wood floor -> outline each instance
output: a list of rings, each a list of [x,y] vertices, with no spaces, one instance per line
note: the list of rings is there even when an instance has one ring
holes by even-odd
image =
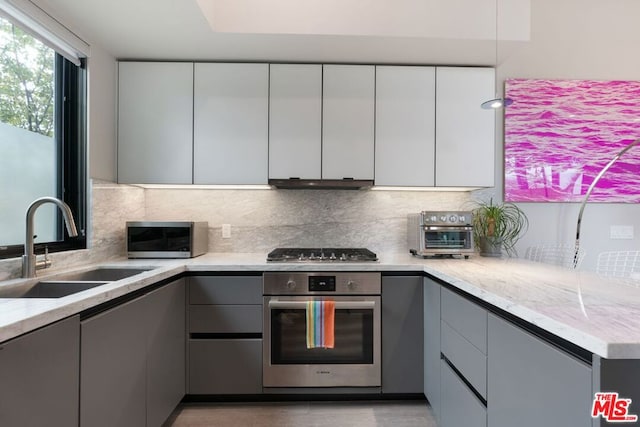
[[[367,427],[371,426],[396,427],[437,427],[426,400],[420,401],[367,401],[299,402],[233,403],[181,404],[163,427],[202,427],[206,426],[217,427],[325,427]]]

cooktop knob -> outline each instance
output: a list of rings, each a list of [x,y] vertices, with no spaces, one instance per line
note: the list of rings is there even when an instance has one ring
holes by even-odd
[[[440,221],[445,222],[447,221],[447,217],[446,215],[442,215],[441,217],[440,215]]]
[[[458,216],[454,214],[449,217],[450,222],[453,222],[454,223],[458,221]]]
[[[287,289],[292,290],[296,288],[296,282],[292,280],[289,280],[286,285]]]
[[[330,256],[329,257],[330,260],[336,260],[337,258],[335,254],[335,253],[332,252]]]

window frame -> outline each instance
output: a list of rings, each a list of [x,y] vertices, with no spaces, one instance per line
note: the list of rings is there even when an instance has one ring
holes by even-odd
[[[55,108],[56,112],[54,137],[57,145],[57,196],[71,207],[78,231],[78,237],[69,237],[65,230],[61,213],[56,209],[56,232],[59,241],[39,242],[33,246],[36,254],[44,253],[46,247],[50,253],[87,248],[87,204],[88,200],[87,187],[86,97],[86,61],[83,57],[79,67],[56,52],[54,77],[55,81]],[[0,259],[15,258],[24,254],[26,244],[0,246]],[[26,227],[26,219],[22,225]]]

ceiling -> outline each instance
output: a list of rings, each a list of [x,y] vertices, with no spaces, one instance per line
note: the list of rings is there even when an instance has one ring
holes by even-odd
[[[377,63],[412,63],[466,65],[496,65],[496,32],[502,40],[527,40],[529,35],[529,0],[269,0],[109,0],[32,0],[92,45],[100,47],[119,59],[192,60],[222,60]],[[496,4],[510,19],[498,18],[498,22],[510,22],[499,30],[496,24]]]

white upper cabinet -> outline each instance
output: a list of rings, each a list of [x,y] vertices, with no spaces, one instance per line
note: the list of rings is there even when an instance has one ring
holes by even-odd
[[[372,180],[374,176],[374,116],[375,70],[374,66],[356,65],[323,65],[322,163],[322,179],[335,179],[352,178],[358,180]]]
[[[268,64],[230,63],[196,63],[195,67],[193,92],[194,114],[193,128],[194,134],[193,173],[195,184],[266,184],[268,179]]]
[[[118,110],[118,183],[192,184],[192,133],[193,111],[193,63],[136,62],[119,62]]]
[[[376,105],[375,126],[376,132],[375,155],[375,184],[383,186],[434,186],[435,170],[435,68],[419,66],[376,66]]]
[[[436,73],[436,177],[435,186],[474,187],[494,187],[495,163],[495,110],[485,110],[480,107],[481,103],[495,97],[495,76],[493,68],[438,67]]]
[[[270,64],[269,120],[269,178],[276,179],[298,178],[303,179],[321,179],[322,79],[322,64]]]

